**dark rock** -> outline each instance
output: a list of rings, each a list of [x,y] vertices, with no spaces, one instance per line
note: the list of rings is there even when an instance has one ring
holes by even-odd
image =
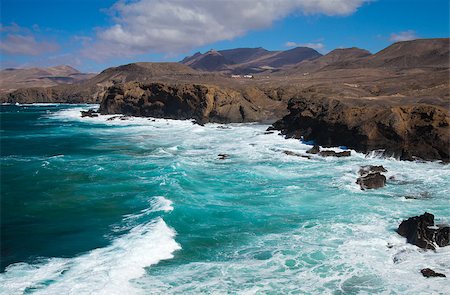
[[[331,150],[324,150],[319,152],[319,155],[325,157],[331,157],[329,156],[336,157],[346,157],[351,156],[351,151],[336,152]]]
[[[272,134],[275,132],[273,131],[268,131],[264,132],[265,135]]]
[[[311,159],[311,157],[310,156],[297,153],[287,150],[283,151],[284,154],[291,156],[303,157],[304,158]]]
[[[424,249],[429,249],[436,250],[436,245],[442,247],[449,245],[449,234],[450,228],[447,226],[434,226],[434,215],[426,212],[420,216],[415,216],[403,221],[399,226],[397,230],[397,233],[406,238],[408,243],[410,243]]]
[[[81,111],[81,117],[98,117],[99,113],[96,111],[92,109],[91,109],[87,111]]]
[[[311,149],[307,150],[306,153],[313,154],[318,154],[320,151],[320,146],[318,145],[314,145]]]
[[[362,190],[369,189],[375,189],[380,188],[385,186],[386,182],[386,177],[380,173],[378,172],[374,172],[376,173],[371,173],[364,176],[358,178],[356,182],[358,184],[359,184]]]
[[[218,159],[220,160],[224,160],[230,157],[229,156],[228,154],[218,154]]]
[[[372,173],[378,172],[382,173],[383,172],[387,172],[387,171],[384,167],[380,165],[381,166],[366,165],[368,166],[361,166],[360,170],[359,171],[359,175],[361,176]],[[392,177],[388,178],[391,179],[391,178]]]
[[[399,105],[388,101],[371,101],[362,99],[358,100],[309,96],[305,94],[301,97],[295,97],[290,100],[288,106],[289,114],[273,124],[274,128],[281,131],[286,137],[302,139],[306,141],[313,140],[319,145],[328,147],[335,146],[346,146],[357,151],[366,153],[382,149],[385,155],[398,157],[403,160],[414,160],[416,156],[426,160],[433,160],[440,159],[447,163],[450,159],[450,142],[449,131],[450,121],[448,110],[441,106],[420,103]]]
[[[421,272],[423,276],[428,278],[431,277],[446,277],[446,275],[441,273],[436,272],[433,270],[429,268],[425,268],[421,270]]]
[[[192,119],[195,124],[202,125],[209,122],[221,123],[240,122],[254,122],[272,120],[278,118],[285,113],[285,106],[281,103],[275,103],[260,90],[253,87],[234,89],[223,87],[190,83],[184,83],[128,82],[113,85],[106,89],[99,109],[101,114],[121,114],[133,116],[186,120]]]
[[[109,118],[108,117],[107,121],[112,121],[118,119],[119,119],[123,116],[113,116]]]

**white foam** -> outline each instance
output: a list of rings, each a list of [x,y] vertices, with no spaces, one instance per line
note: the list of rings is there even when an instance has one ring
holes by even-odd
[[[182,248],[174,239],[176,232],[167,225],[162,218],[158,218],[151,222],[137,226],[127,234],[113,241],[110,246],[93,250],[86,254],[71,259],[53,258],[40,264],[34,265],[23,263],[14,264],[7,267],[6,272],[0,275],[0,294],[21,294],[28,288],[34,288],[35,294],[134,294],[139,292],[133,284],[132,280],[140,277],[146,273],[144,268],[156,264],[162,260],[173,258],[173,252]],[[161,209],[168,209],[168,202]]]

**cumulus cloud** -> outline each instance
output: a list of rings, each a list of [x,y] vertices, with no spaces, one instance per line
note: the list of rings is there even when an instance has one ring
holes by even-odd
[[[0,41],[0,50],[5,53],[9,54],[18,55],[31,55],[35,56],[50,52],[53,52],[59,49],[59,45],[53,42],[41,41],[37,41],[33,35],[11,34],[7,34],[6,39]]]
[[[292,14],[322,14],[330,16],[348,15],[356,11],[366,0],[219,0],[215,1],[205,0],[130,0],[117,2],[112,8],[115,25],[99,30],[97,34],[97,40],[85,48],[83,52],[86,56],[96,59],[102,59],[117,56],[125,56],[149,52],[166,53],[178,53],[197,47],[223,40],[229,40],[243,35],[249,31],[268,27],[275,21]]]
[[[325,49],[325,45],[324,44],[320,42],[314,43],[315,42],[309,43],[298,43],[290,41],[289,41],[285,43],[286,48],[287,47],[308,47],[316,50],[321,51]]]
[[[418,37],[415,31],[411,30],[407,30],[409,31],[404,31],[396,33],[392,33],[390,36],[389,40],[393,42],[407,41],[417,39]]]

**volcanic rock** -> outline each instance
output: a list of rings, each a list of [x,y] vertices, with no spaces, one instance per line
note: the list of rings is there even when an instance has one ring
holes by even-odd
[[[324,150],[319,152],[319,155],[325,157],[346,157],[351,156],[351,151],[336,152],[331,150]]]
[[[360,170],[359,171],[359,175],[361,176],[366,175],[372,173],[378,172],[382,173],[383,172],[387,172],[387,170],[381,165],[377,166],[371,165],[367,165],[365,166],[361,166]]]
[[[412,217],[406,220],[402,221],[396,232],[402,236],[407,238],[407,242],[415,245],[421,248],[426,249],[430,249],[435,250],[436,246],[443,247],[449,245],[449,237],[450,227],[446,226],[434,226],[434,215],[426,212],[422,215]]]
[[[320,151],[320,146],[316,145],[314,145],[311,149],[307,150],[306,153],[313,154],[318,154]]]
[[[359,184],[362,190],[369,189],[375,189],[380,188],[385,186],[386,182],[386,177],[380,173],[378,172],[374,172],[376,173],[370,173],[361,177],[357,179],[356,183]]]
[[[290,100],[288,106],[290,113],[280,120],[273,124],[274,128],[281,131],[285,136],[306,140],[313,140],[318,144],[324,146],[339,146],[344,145],[355,150],[366,153],[375,150],[383,149],[386,155],[399,157],[404,160],[414,160],[414,156],[427,160],[439,159],[448,162],[450,158],[449,148],[450,144],[449,129],[450,121],[448,111],[444,108],[439,106],[417,103],[398,105],[386,100],[376,101],[362,99],[358,100],[309,97],[297,97]]]
[[[98,117],[98,112],[92,109],[91,109],[87,111],[81,111],[81,117]]]
[[[436,272],[433,270],[429,268],[425,268],[421,270],[421,272],[423,276],[428,278],[429,277],[446,277],[446,275],[441,273]]]
[[[133,116],[152,117],[174,119],[193,119],[195,123],[202,125],[208,122],[224,123],[237,122],[251,122],[268,120],[278,116],[282,112],[280,103],[272,100],[256,89],[235,90],[223,87],[195,84],[139,83],[141,82],[132,82],[123,84],[119,83],[109,87],[103,98],[100,108],[100,114],[121,114]]]

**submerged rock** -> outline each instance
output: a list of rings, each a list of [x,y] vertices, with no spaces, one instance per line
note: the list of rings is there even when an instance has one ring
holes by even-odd
[[[291,151],[287,150],[283,151],[284,154],[291,156],[303,157],[304,158],[311,159],[311,157],[307,155],[305,155]]]
[[[91,109],[87,111],[81,111],[81,115],[82,119],[84,117],[98,117],[99,113],[96,111],[92,109]]]
[[[361,177],[357,179],[356,183],[359,184],[362,190],[369,189],[375,189],[380,188],[385,186],[386,182],[386,177],[380,173],[378,172],[374,172],[376,173],[370,173]]]
[[[228,154],[218,154],[218,159],[220,160],[224,160],[230,157],[229,156]]]
[[[429,277],[446,277],[446,275],[441,273],[436,272],[433,270],[429,268],[425,268],[421,270],[421,272],[423,276],[428,278]]]
[[[435,250],[436,246],[443,247],[449,245],[449,237],[450,227],[442,225],[436,226],[434,224],[434,215],[426,212],[422,215],[412,217],[406,220],[402,221],[397,230],[397,233],[406,238],[408,243],[412,244],[424,249],[430,249]]]
[[[351,151],[336,152],[331,150],[324,150],[319,152],[319,155],[325,157],[346,157],[351,156]]]

